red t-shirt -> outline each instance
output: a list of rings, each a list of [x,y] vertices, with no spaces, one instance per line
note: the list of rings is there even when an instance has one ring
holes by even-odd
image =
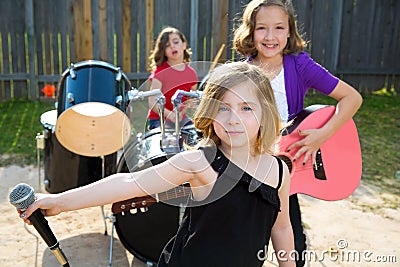
[[[161,89],[161,92],[165,95],[166,102],[164,107],[169,110],[173,111],[173,105],[171,99],[174,94],[177,90],[181,90],[190,91],[191,88],[198,83],[198,78],[195,70],[187,64],[184,70],[180,71],[173,68],[165,61],[162,65],[158,66],[154,72],[150,75],[149,80],[151,81],[154,77],[162,83],[162,88],[152,88],[155,89]],[[148,116],[149,119],[159,119],[159,115],[154,111],[150,110]]]

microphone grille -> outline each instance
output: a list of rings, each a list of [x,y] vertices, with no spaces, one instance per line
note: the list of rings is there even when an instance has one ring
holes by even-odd
[[[35,197],[34,190],[30,185],[23,183],[21,183],[17,185],[11,190],[9,197],[10,203],[16,207],[17,209],[22,210],[27,208],[35,201]]]

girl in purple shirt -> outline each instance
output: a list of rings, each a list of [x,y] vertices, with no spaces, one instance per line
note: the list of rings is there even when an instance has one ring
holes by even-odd
[[[306,43],[299,34],[297,27],[296,16],[290,1],[276,0],[253,0],[245,7],[240,26],[236,29],[234,37],[234,46],[237,52],[247,57],[248,62],[259,66],[265,71],[271,82],[280,114],[283,121],[288,121],[294,118],[303,108],[303,103],[308,89],[313,88],[337,100],[336,112],[324,126],[318,129],[309,129],[299,132],[304,138],[290,146],[289,149],[299,148],[293,159],[296,159],[304,154],[304,163],[310,160],[315,162],[316,153],[322,144],[327,140],[354,115],[361,105],[362,97],[353,87],[335,77],[312,59],[305,53]],[[306,248],[306,242],[301,221],[301,215],[297,195],[291,195],[290,200],[290,214],[295,240],[295,248],[300,256],[296,266],[303,266],[302,253]]]

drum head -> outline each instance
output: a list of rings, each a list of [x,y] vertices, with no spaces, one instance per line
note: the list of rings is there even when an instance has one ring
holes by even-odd
[[[115,152],[122,148],[127,142],[130,136],[131,126],[130,121],[122,111],[108,104],[97,102],[89,102],[76,105],[68,109],[61,114],[57,120],[55,133],[58,140],[65,148],[79,155],[95,157],[100,156],[107,155]]]
[[[57,116],[57,110],[51,110],[44,113],[40,116],[40,121],[44,128],[51,131],[52,132],[54,132],[55,124],[56,126]]]

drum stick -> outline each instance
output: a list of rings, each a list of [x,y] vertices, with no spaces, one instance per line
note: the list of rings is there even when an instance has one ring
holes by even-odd
[[[223,43],[220,48],[217,54],[216,55],[212,64],[210,67],[209,72],[211,72],[215,67],[219,59],[220,58],[225,47],[225,44]]]

